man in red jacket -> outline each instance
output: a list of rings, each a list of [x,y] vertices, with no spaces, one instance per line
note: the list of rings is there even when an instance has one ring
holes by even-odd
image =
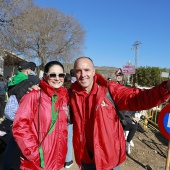
[[[170,80],[159,85],[149,90],[143,90],[136,88],[132,88],[126,87],[115,82],[110,82],[100,75],[96,73],[93,62],[90,58],[86,57],[80,57],[75,61],[74,68],[75,75],[77,81],[71,85],[72,92],[71,95],[71,107],[73,114],[72,120],[74,125],[73,128],[73,142],[75,157],[78,166],[82,168],[82,170],[116,170],[120,169],[120,165],[126,158],[124,133],[118,116],[111,102],[107,99],[106,94],[108,89],[116,106],[120,110],[145,110],[149,109],[166,101],[170,96]]]

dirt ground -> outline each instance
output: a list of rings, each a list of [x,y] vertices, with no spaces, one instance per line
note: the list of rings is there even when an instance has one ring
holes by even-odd
[[[127,159],[126,160],[121,166],[121,170],[141,170],[145,169],[152,170],[163,170],[165,169],[167,153],[168,149],[168,140],[164,138],[160,132],[152,129],[146,129],[144,134],[138,131],[137,132],[133,140],[135,145],[133,149],[133,147],[131,147],[131,151],[132,151],[130,155],[127,155]]]
[[[137,131],[133,140],[135,146],[133,147],[131,147],[131,154],[129,155],[127,155],[126,161],[122,164],[121,165],[121,170],[145,170],[143,169],[152,170],[165,170],[166,160],[168,145],[168,140],[164,138],[160,132],[152,129],[150,128],[146,129],[145,128],[145,133],[140,133],[142,132]],[[78,168],[74,160],[74,165],[69,169],[72,170],[78,170]],[[65,168],[61,169],[64,170],[64,169]]]

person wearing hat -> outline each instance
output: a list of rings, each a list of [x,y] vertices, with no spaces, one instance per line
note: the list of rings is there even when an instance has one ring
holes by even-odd
[[[19,103],[22,97],[27,93],[28,89],[29,88],[33,85],[37,84],[37,80],[39,84],[39,82],[37,79],[31,78],[29,76],[34,69],[35,71],[36,64],[33,62],[21,61],[18,66],[18,70],[15,76],[11,78],[11,80],[8,85],[8,96],[15,95],[18,102]],[[13,136],[11,132],[11,136],[8,142],[4,157],[3,165],[2,166],[2,170],[7,170],[12,168],[15,169],[19,169],[20,165],[20,150],[16,142],[15,141]],[[12,120],[11,122],[11,126],[13,124]],[[13,166],[12,163],[12,161],[13,162]],[[14,161],[12,160],[16,160]]]

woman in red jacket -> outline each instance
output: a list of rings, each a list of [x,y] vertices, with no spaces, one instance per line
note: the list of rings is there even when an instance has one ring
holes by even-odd
[[[64,82],[64,77],[65,77],[63,65],[57,61],[51,61],[45,65],[43,79],[40,83],[41,91],[33,91],[27,94],[21,99],[19,108],[17,111],[12,128],[14,137],[20,148],[22,152],[21,163],[20,169],[25,170],[38,170],[42,169],[51,170],[57,170],[61,169],[64,165],[67,151],[67,131],[68,109],[68,103],[69,99],[67,90],[62,86]]]

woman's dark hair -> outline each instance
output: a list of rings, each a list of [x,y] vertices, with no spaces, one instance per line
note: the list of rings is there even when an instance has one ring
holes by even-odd
[[[48,73],[49,69],[54,65],[59,65],[63,70],[64,72],[64,66],[58,61],[51,61],[47,63],[44,68],[44,73]]]

